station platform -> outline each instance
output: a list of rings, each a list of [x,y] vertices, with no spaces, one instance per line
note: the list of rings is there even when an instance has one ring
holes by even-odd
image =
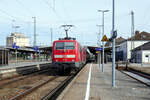
[[[16,63],[12,63],[4,66],[0,66],[0,79],[10,78],[15,76],[28,74],[31,73],[41,70],[43,70],[49,68],[51,64],[51,61],[35,61],[31,62],[22,62],[18,63],[20,62]]]
[[[69,84],[57,99],[58,100],[150,100],[150,88],[147,86],[132,78],[128,76],[127,76],[119,71],[116,70],[116,86],[114,87],[112,87],[112,67],[111,63],[109,64],[105,64],[104,67],[104,72],[101,72],[101,68],[96,64],[87,64],[74,80]]]
[[[7,65],[4,65],[0,66],[0,70],[5,69],[15,68],[20,67],[29,66],[41,64],[51,63],[51,61],[35,61],[31,62],[23,62],[11,63]]]

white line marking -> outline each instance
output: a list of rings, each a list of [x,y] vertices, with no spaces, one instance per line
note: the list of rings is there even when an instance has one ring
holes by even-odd
[[[86,93],[85,100],[88,100],[89,99],[90,91],[90,85],[91,75],[91,71],[92,63],[90,66],[89,74],[88,78],[87,83]]]

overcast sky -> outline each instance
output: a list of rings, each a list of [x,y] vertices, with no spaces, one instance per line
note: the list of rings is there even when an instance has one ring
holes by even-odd
[[[20,26],[20,28],[16,29],[17,32],[21,32],[25,34],[25,36],[29,37],[31,41],[30,42],[31,46],[33,43],[33,16],[36,16],[37,20],[37,41],[38,45],[50,45],[51,41],[50,38],[51,40],[50,28],[54,29],[53,30],[53,40],[55,40],[59,38],[60,37],[64,37],[65,35],[64,30],[60,26],[64,24],[71,24],[75,26],[69,32],[69,36],[76,37],[78,41],[79,41],[83,44],[94,45],[96,45],[97,41],[97,34],[99,30],[97,26],[95,26],[102,23],[102,13],[98,12],[97,10],[101,9],[102,10],[110,10],[109,12],[105,13],[105,33],[109,38],[112,27],[112,0],[0,0],[0,35],[1,33],[0,41],[0,45],[5,45],[6,41],[6,36],[10,35],[10,33],[15,31],[16,30],[12,28],[12,24],[14,26]],[[150,12],[149,14],[150,8],[150,0],[115,0],[115,29],[118,30],[118,37],[121,36],[125,38],[127,38],[131,36],[131,11],[135,11],[135,30],[144,31],[150,32]]]

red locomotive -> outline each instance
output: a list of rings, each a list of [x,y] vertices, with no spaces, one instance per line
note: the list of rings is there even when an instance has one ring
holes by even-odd
[[[53,44],[53,48],[52,59],[52,63],[54,64],[53,66],[59,70],[59,73],[69,73],[72,72],[70,71],[74,69],[76,70],[80,69],[86,61],[86,48],[81,46],[75,39],[76,38],[70,38],[66,37],[68,38],[64,38],[54,41]]]

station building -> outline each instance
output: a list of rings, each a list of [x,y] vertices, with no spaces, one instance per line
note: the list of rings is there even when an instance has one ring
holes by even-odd
[[[29,46],[29,38],[24,36],[24,34],[23,33],[13,32],[15,33],[11,33],[11,35],[6,38],[6,46],[8,47],[12,47],[12,44],[15,43],[16,43],[17,46],[22,47]]]

